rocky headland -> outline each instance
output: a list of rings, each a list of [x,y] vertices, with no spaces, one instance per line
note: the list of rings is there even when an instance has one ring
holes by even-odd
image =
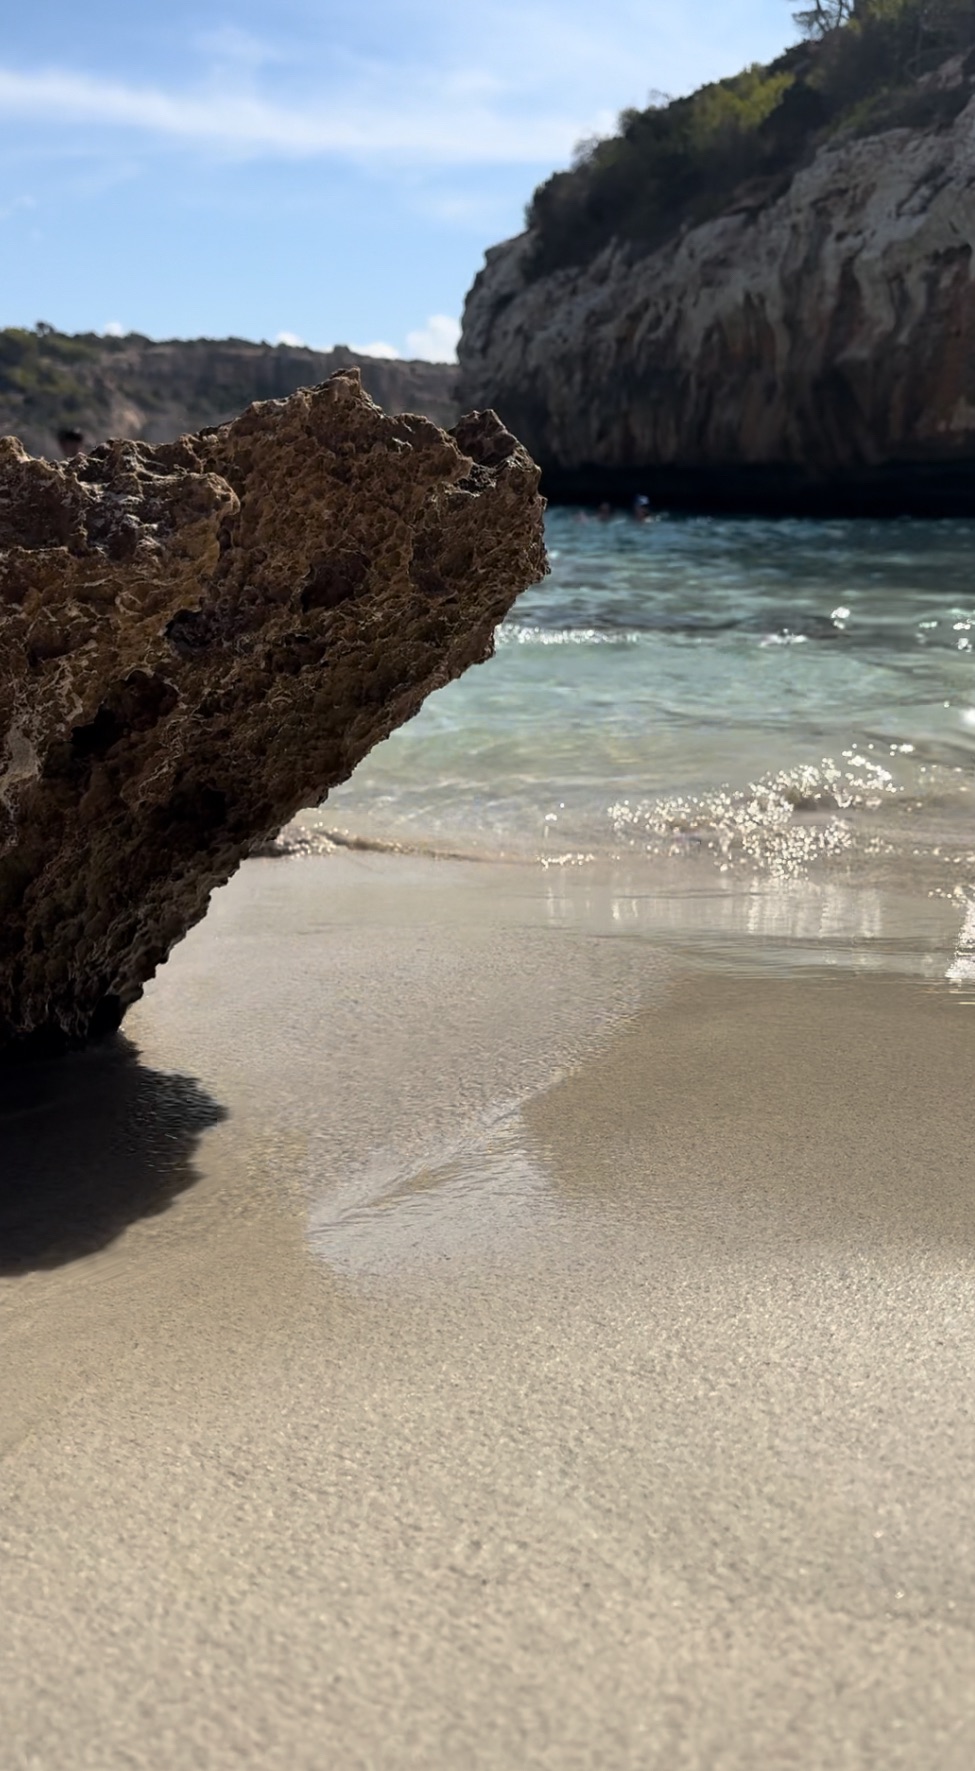
[[[64,334],[41,322],[36,329],[0,329],[0,434],[18,435],[29,453],[57,460],[81,446],[89,449],[115,436],[160,443],[231,420],[253,401],[286,398],[300,388],[320,384],[340,368],[358,367],[365,392],[388,412],[416,411],[446,429],[461,416],[456,396],[457,366],[420,361],[370,358],[340,345],[325,353],[297,345],[257,343],[236,338],[156,341],[134,333],[119,337],[90,334]]]
[[[181,935],[204,914],[211,892],[296,812],[348,776],[369,748],[417,710],[425,695],[491,653],[495,627],[519,592],[545,572],[537,468],[493,414],[473,414],[446,434],[421,416],[389,417],[364,393],[355,369],[282,401],[255,404],[233,423],[160,446],[117,441],[60,464],[30,457],[14,437],[0,444],[0,1050],[58,1048],[112,1029]]]
[[[735,510],[971,512],[975,497],[975,49],[943,56],[948,40],[936,43],[922,71],[885,85],[879,51],[858,70],[845,65],[863,42],[840,32],[684,102],[624,116],[619,137],[587,147],[574,171],[558,175],[536,194],[525,233],[491,250],[467,300],[459,355],[464,403],[495,408],[542,466],[544,489],[555,499],[628,499],[641,492],[662,505]],[[957,28],[975,29],[969,7]]]

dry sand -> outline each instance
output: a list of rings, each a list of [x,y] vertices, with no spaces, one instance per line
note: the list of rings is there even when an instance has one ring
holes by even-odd
[[[975,1187],[970,1153],[975,1014],[944,986],[898,975],[748,973],[607,932],[595,918],[555,919],[540,876],[338,856],[246,867],[129,1018],[125,1042],[3,1083],[0,1218],[0,1763],[4,1771],[145,1768],[616,1768],[965,1768],[975,1762],[973,1487],[975,1480]]]

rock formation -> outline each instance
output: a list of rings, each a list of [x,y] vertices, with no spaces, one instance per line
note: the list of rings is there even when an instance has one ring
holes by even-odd
[[[662,503],[717,507],[971,511],[975,504],[975,89],[970,60],[945,67],[937,78],[970,88],[950,126],[829,136],[773,199],[745,191],[723,212],[643,254],[630,242],[614,238],[587,262],[539,274],[532,231],[491,250],[467,300],[460,350],[462,402],[494,407],[542,465],[544,489],[554,497],[601,499],[643,492]]]
[[[492,413],[472,414],[447,435],[421,417],[388,417],[363,393],[354,369],[281,402],[254,405],[232,424],[161,446],[116,441],[58,466],[28,457],[14,438],[0,440],[0,1046],[58,1047],[113,1028],[180,936],[204,914],[211,891],[289,818],[347,777],[369,748],[417,710],[426,694],[490,654],[495,626],[520,590],[545,572],[537,469]]]
[[[128,437],[157,443],[233,419],[252,401],[287,397],[299,388],[320,383],[341,367],[358,366],[366,392],[385,410],[418,412],[447,429],[461,416],[456,397],[456,365],[366,357],[340,345],[325,353],[296,345],[271,345],[236,339],[156,341],[140,336],[67,335],[41,323],[36,330],[0,329],[0,434],[17,434],[30,453],[56,459],[74,453],[80,442],[89,449],[112,437]]]

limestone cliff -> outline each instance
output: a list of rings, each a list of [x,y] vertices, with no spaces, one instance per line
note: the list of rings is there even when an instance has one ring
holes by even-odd
[[[254,405],[232,424],[161,447],[119,441],[60,465],[28,457],[14,438],[0,442],[0,1046],[58,1046],[110,1028],[244,856],[349,773],[369,748],[417,710],[425,695],[491,653],[495,626],[519,592],[545,572],[537,469],[492,414],[468,416],[448,436],[421,417],[388,417],[362,392],[356,370],[282,401]]]
[[[742,191],[717,216],[681,225],[669,240],[649,252],[615,237],[584,261],[539,273],[538,242],[532,230],[492,250],[467,299],[460,355],[462,401],[495,408],[542,465],[544,487],[552,496],[598,498],[647,493],[661,503],[733,508],[975,510],[975,84],[971,57],[949,63],[927,82],[954,86],[949,116],[933,127],[833,132],[772,193]]]
[[[58,459],[72,448],[59,445],[59,431],[80,431],[86,449],[116,436],[158,443],[232,419],[254,400],[285,398],[301,387],[319,384],[341,367],[358,366],[366,392],[388,412],[415,411],[448,429],[461,414],[456,399],[456,366],[365,357],[341,345],[325,353],[298,346],[261,344],[238,339],[154,341],[136,334],[121,337],[63,334],[41,323],[36,330],[0,329],[0,434],[18,435],[29,453]]]

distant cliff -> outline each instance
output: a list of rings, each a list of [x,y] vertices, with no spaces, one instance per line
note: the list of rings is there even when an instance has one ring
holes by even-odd
[[[645,492],[657,503],[697,508],[975,512],[975,59],[962,33],[975,34],[975,11],[952,0],[963,47],[946,57],[944,40],[897,73],[864,56],[862,35],[837,33],[834,42],[801,45],[775,63],[668,106],[624,116],[618,138],[588,146],[574,172],[557,175],[535,195],[526,233],[492,250],[467,299],[459,356],[461,404],[494,407],[542,466],[544,488],[555,498],[623,498]]]
[[[57,433],[81,431],[86,449],[110,437],[136,438],[159,444],[235,417],[252,401],[287,397],[300,387],[320,384],[338,368],[359,365],[365,390],[384,410],[416,412],[449,429],[460,415],[455,395],[456,367],[447,364],[367,358],[341,345],[325,353],[287,344],[274,346],[235,339],[156,342],[136,334],[118,338],[92,334],[66,335],[42,325],[35,330],[0,329],[0,433],[17,435],[31,454],[56,458],[65,452]]]

